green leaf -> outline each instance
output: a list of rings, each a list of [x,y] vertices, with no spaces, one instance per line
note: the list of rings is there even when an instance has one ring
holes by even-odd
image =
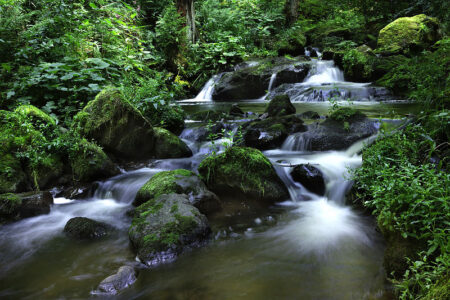
[[[92,9],[98,9],[98,7],[92,2],[90,2],[89,5]]]

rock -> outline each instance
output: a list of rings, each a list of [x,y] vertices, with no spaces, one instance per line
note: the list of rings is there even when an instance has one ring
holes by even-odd
[[[1,157],[0,158],[0,193],[12,193],[17,192],[28,189],[28,183],[27,176],[23,170],[19,159],[12,155],[13,154],[6,153],[0,150]]]
[[[432,46],[435,42],[439,40],[441,36],[437,19],[422,14],[411,17],[406,17],[398,18],[379,31],[378,46],[377,52],[384,55],[405,54],[419,53],[419,52]]]
[[[268,113],[269,117],[282,116],[291,114],[295,114],[296,110],[294,106],[292,104],[289,98],[289,96],[285,95],[277,95],[271,100],[266,108],[266,112]]]
[[[195,127],[191,127],[183,131],[181,138],[195,141],[199,142],[200,141],[206,141],[210,139],[210,135],[214,135],[215,137],[220,138],[223,134],[222,135],[223,130],[228,131],[234,129],[228,124],[221,121],[213,123],[209,126],[202,125]]]
[[[62,176],[64,172],[64,165],[63,158],[59,154],[47,153],[43,153],[39,159],[35,166],[28,165],[25,169],[31,180],[35,185],[37,182],[37,187],[41,188],[45,188],[50,187],[52,182],[56,180]]]
[[[316,112],[312,111],[307,111],[299,115],[301,118],[308,119],[320,119],[320,115]]]
[[[50,211],[50,205],[53,204],[53,199],[52,195],[48,192],[26,192],[28,193],[15,194],[9,193],[0,195],[0,222],[16,221],[19,220],[44,214],[48,214]]]
[[[302,164],[294,167],[290,174],[291,174],[293,180],[303,185],[303,187],[316,194],[323,196],[325,193],[325,184],[324,177],[321,171],[317,168],[309,164]]]
[[[182,132],[185,127],[185,115],[183,109],[177,105],[172,105],[166,104],[164,105],[158,105],[157,109],[152,106],[154,105],[149,105],[144,116],[149,120],[152,125],[156,127],[160,127],[168,130],[178,136]]]
[[[234,101],[250,99],[258,99],[265,95],[269,88],[269,84],[273,74],[277,74],[272,86],[274,88],[282,84],[300,82],[307,76],[310,66],[309,62],[294,61],[283,58],[263,61],[259,65],[240,69],[237,71],[224,74],[217,82],[212,96],[213,100],[226,101]]]
[[[154,155],[158,158],[175,158],[188,157],[192,156],[192,152],[188,146],[178,137],[169,131],[162,128],[154,127],[155,141],[154,151]]]
[[[187,248],[198,247],[205,244],[211,232],[209,225],[205,216],[200,213],[197,208],[191,205],[187,196],[178,194],[164,194],[153,200],[147,202],[137,208],[129,232],[130,241],[140,260],[147,265],[154,265],[170,261],[174,259]]]
[[[374,122],[367,119],[363,114],[348,108],[343,108],[337,113],[320,124],[311,125],[308,131],[301,134],[300,138],[304,141],[305,149],[302,150],[317,151],[338,150],[342,150],[346,149],[356,142],[362,139],[370,136],[376,133],[377,129]]]
[[[245,123],[242,127],[243,135],[243,145],[255,148],[262,150],[273,149],[281,146],[288,135],[292,133],[305,131],[306,127],[301,119],[296,115],[287,115],[289,116],[268,118],[261,120],[259,119]]]
[[[32,105],[22,105],[18,107],[13,111],[29,119],[37,129],[40,125],[44,125],[49,127],[50,128],[54,128],[56,127],[56,123],[55,119],[36,107]]]
[[[100,293],[114,295],[126,288],[134,284],[137,279],[137,273],[133,267],[129,266],[123,266],[118,269],[117,273],[114,274],[102,280],[97,289]]]
[[[197,112],[190,116],[191,119],[197,121],[204,121],[202,122],[211,121],[219,121],[227,118],[227,114],[226,113],[221,111],[208,110],[206,111],[201,111]]]
[[[229,114],[229,115],[242,117],[243,116],[245,115],[244,111],[242,111],[242,110],[237,104],[233,104],[230,109]]]
[[[367,82],[373,80],[373,66],[375,59],[375,55],[370,47],[363,45],[355,49],[352,49],[346,52],[343,57],[342,62],[345,78],[350,81],[357,82]]]
[[[325,60],[333,60],[334,54],[334,52],[330,50],[324,50],[322,54],[322,59]]]
[[[309,53],[309,57],[313,58],[317,58],[318,57],[318,53],[317,52],[314,48],[310,47],[306,47],[306,51],[310,52]]]
[[[248,200],[253,199],[261,202],[270,204],[279,201],[283,201],[289,198],[289,193],[281,180],[278,176],[270,161],[257,149],[240,147],[231,147],[224,152],[216,156],[212,156],[208,157],[202,161],[198,169],[199,172],[209,189],[219,195],[237,195],[246,197]]]
[[[64,228],[64,232],[70,237],[76,239],[97,239],[102,237],[106,235],[108,230],[108,225],[88,218],[82,217],[76,217],[69,220],[66,224]]]
[[[123,99],[121,93],[115,89],[108,89],[99,93],[94,100],[90,101],[83,110],[74,117],[74,128],[80,132],[86,138],[93,139],[98,142],[100,146],[104,148],[106,152],[110,152],[118,157],[128,159],[142,159],[154,157],[154,152],[153,152],[155,140],[152,125],[129,103]]]
[[[139,190],[133,203],[134,205],[138,206],[144,203],[155,199],[164,194],[187,194],[190,204],[198,208],[200,212],[207,215],[220,209],[221,207],[221,203],[219,199],[215,194],[208,190],[206,186],[194,172],[182,169],[171,171],[164,171],[156,174]]]
[[[88,182],[111,177],[120,173],[120,171],[103,151],[100,147],[83,139],[78,144],[76,151],[70,156],[70,162],[75,181]]]

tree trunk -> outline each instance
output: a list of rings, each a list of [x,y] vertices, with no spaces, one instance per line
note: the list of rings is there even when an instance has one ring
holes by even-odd
[[[297,21],[298,17],[299,0],[286,0],[285,7],[286,22],[289,26],[293,24]]]
[[[195,15],[194,2],[194,0],[177,0],[177,8],[179,13],[186,18],[187,36],[187,38],[190,42],[195,43],[196,39]]]

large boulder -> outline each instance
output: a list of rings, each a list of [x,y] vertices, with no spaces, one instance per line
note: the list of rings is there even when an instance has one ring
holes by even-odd
[[[78,143],[74,152],[69,157],[73,174],[75,180],[83,182],[88,182],[110,177],[117,175],[120,171],[103,151],[100,147],[83,139]]]
[[[153,128],[149,122],[131,104],[124,100],[120,92],[115,89],[106,89],[98,94],[95,99],[89,102],[83,110],[74,117],[74,126],[84,137],[95,140],[107,151],[121,158],[140,159],[149,158],[153,156],[153,150],[155,141]]]
[[[325,195],[325,184],[324,177],[321,171],[317,168],[310,164],[302,164],[294,167],[290,174],[291,174],[293,180],[303,185],[307,189],[312,192],[319,195]]]
[[[308,62],[293,61],[282,58],[278,58],[272,60],[264,61],[256,66],[245,67],[233,72],[225,73],[217,82],[212,96],[213,100],[228,101],[233,101],[251,99],[256,99],[260,98],[266,94],[270,84],[273,74],[277,74],[272,84],[272,89],[284,83],[291,83],[302,82],[309,72],[310,66]]]
[[[209,237],[211,231],[206,217],[199,212],[199,210],[190,204],[188,196],[177,194],[164,194],[153,200],[147,202],[137,208],[129,232],[130,241],[140,260],[147,265],[154,265],[170,261],[174,259],[187,248],[197,247],[203,245]]]
[[[292,104],[288,95],[277,95],[271,100],[266,108],[265,112],[269,114],[267,115],[270,117],[282,116],[291,114],[295,114],[296,110],[294,106]]]
[[[44,126],[52,128],[56,127],[56,123],[55,119],[36,107],[32,105],[21,105],[15,109],[15,112],[27,118],[32,122],[35,127],[39,128],[40,126]]]
[[[108,225],[88,218],[82,217],[74,217],[69,220],[66,224],[64,228],[64,233],[68,236],[74,239],[97,239],[102,237],[106,235],[108,230]]]
[[[190,171],[182,169],[160,172],[156,174],[139,190],[133,203],[134,205],[138,206],[144,203],[155,199],[164,194],[187,194],[190,204],[198,208],[200,212],[207,215],[221,208],[221,203],[219,199],[215,194],[208,190],[206,186],[196,174]]]
[[[370,136],[376,133],[377,129],[374,121],[369,120],[366,116],[359,112],[350,108],[345,107],[338,110],[322,123],[318,124],[314,124],[310,126],[308,131],[300,134],[299,137],[302,141],[303,149],[296,149],[299,150],[323,151],[332,150],[342,150],[346,149],[356,142],[362,139]]]
[[[289,116],[277,117],[273,117],[261,120],[260,118],[246,123],[242,125],[243,137],[242,144],[246,146],[264,150],[273,149],[281,146],[288,135],[297,132],[302,132],[306,130],[306,127],[300,117],[296,115],[287,115]]]
[[[198,169],[200,174],[206,183],[208,188],[219,195],[233,195],[244,196],[249,200],[253,199],[263,203],[270,204],[279,201],[283,201],[290,197],[286,187],[278,176],[270,161],[257,149],[241,147],[231,147],[224,152],[218,155],[208,157],[202,161]]]
[[[103,294],[114,295],[126,288],[130,286],[136,282],[137,278],[136,279],[137,274],[136,270],[130,266],[123,266],[118,269],[117,273],[114,274],[102,280],[97,289],[96,293]]]
[[[431,46],[440,39],[440,33],[438,21],[434,18],[422,14],[411,17],[405,17],[399,18],[392,22],[382,29],[379,32],[377,53],[378,52],[384,55],[405,54],[417,53]]]
[[[155,144],[153,149],[154,155],[158,158],[173,158],[188,157],[192,156],[192,152],[190,148],[177,136],[171,132],[165,129],[157,127],[154,127]]]
[[[44,214],[48,214],[50,211],[50,207],[53,203],[53,199],[52,195],[48,192],[26,192],[28,193],[15,194],[9,193],[0,195],[0,223],[6,222],[15,221]]]

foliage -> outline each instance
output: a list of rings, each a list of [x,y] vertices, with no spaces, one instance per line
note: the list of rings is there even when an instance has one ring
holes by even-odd
[[[382,138],[363,152],[364,161],[361,169],[355,171],[355,176],[358,198],[362,200],[365,206],[372,209],[377,218],[379,226],[385,231],[398,232],[405,238],[410,237],[426,242],[427,248],[418,261],[410,261],[410,266],[402,281],[395,282],[402,299],[409,299],[425,295],[438,280],[448,275],[449,250],[449,234],[448,229],[450,210],[448,200],[449,194],[450,176],[446,170],[448,166],[448,136],[443,136],[441,132],[449,129],[449,111],[442,111],[429,116],[423,116],[418,123],[411,125],[404,130]],[[445,125],[443,129],[434,129],[436,122]],[[439,156],[440,160],[432,159]]]

